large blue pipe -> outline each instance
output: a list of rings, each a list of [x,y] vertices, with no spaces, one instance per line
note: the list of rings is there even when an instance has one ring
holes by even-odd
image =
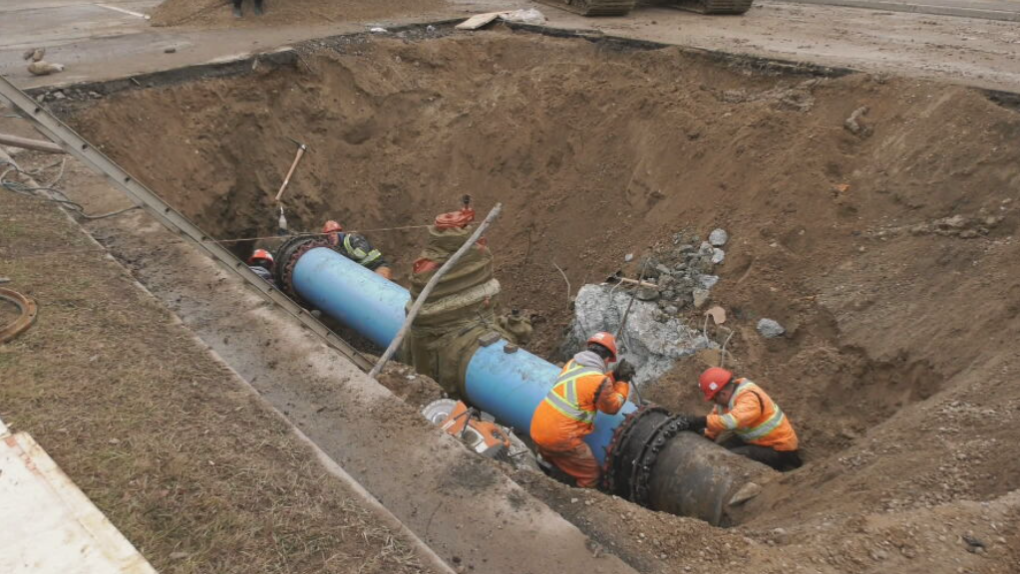
[[[370,271],[329,248],[313,248],[300,257],[293,270],[292,283],[295,291],[310,304],[363,335],[381,347],[387,347],[399,330],[405,318],[405,307],[410,298],[408,290]],[[494,344],[479,348],[468,364],[465,387],[467,403],[495,416],[499,422],[521,432],[529,433],[533,413],[550,389],[560,369],[554,365],[526,351],[506,352],[507,341],[501,340]],[[626,415],[637,408],[629,401],[617,415],[598,414],[595,425],[595,431],[585,439],[601,464],[614,432]]]
[[[299,258],[293,271],[292,283],[297,293],[311,305],[356,331],[381,347],[387,347],[399,330],[405,318],[405,306],[411,297],[408,290],[386,279],[330,249],[325,247],[318,247],[310,250]]]

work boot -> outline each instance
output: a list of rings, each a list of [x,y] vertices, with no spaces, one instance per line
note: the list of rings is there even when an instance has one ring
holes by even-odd
[[[235,18],[241,18],[243,15],[241,0],[235,0],[233,4],[233,14]]]
[[[260,17],[264,12],[263,7],[263,0],[254,0],[254,13]]]

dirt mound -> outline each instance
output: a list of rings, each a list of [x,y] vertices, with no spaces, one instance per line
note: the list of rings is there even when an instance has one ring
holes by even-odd
[[[387,228],[426,223],[470,192],[482,211],[501,200],[506,213],[489,234],[506,303],[537,314],[536,352],[554,350],[571,313],[554,261],[566,271],[573,291],[618,269],[629,252],[640,255],[683,229],[704,236],[717,226],[731,233],[711,299],[726,308],[734,335],[730,364],[765,387],[790,415],[803,441],[807,466],[766,487],[748,529],[801,531],[804,556],[819,556],[837,571],[886,571],[883,545],[841,550],[858,513],[869,515],[867,528],[905,529],[888,540],[916,540],[922,525],[954,524],[944,551],[971,560],[958,538],[978,514],[969,501],[993,501],[999,512],[1015,514],[1015,502],[1005,494],[1020,487],[1019,449],[1011,433],[1020,415],[1020,389],[1011,382],[1020,365],[1015,341],[1020,332],[1020,247],[1015,239],[1020,181],[1020,116],[963,87],[861,76],[827,79],[758,72],[745,62],[723,62],[672,48],[638,53],[615,45],[492,32],[413,43],[380,41],[359,45],[356,53],[306,58],[301,68],[260,66],[254,75],[131,92],[105,99],[75,117],[76,127],[216,237],[249,237],[274,231],[272,195],[294,154],[287,136],[305,139],[312,149],[289,191],[293,226],[313,230],[327,216],[364,231],[400,268],[407,269],[425,238],[420,232]],[[676,410],[704,411],[692,385],[703,361],[692,359],[659,380],[654,397]],[[936,553],[937,538],[895,547],[904,560]],[[778,320],[788,332],[779,339],[762,339],[754,329],[762,316]],[[845,120],[866,105],[853,134]],[[979,526],[992,533],[1002,524],[994,519]]]
[[[184,25],[201,28],[282,26],[294,24],[318,23],[354,22],[389,18],[414,14],[419,15],[442,9],[446,4],[445,0],[264,0],[265,13],[261,16],[254,16],[252,0],[244,0],[242,6],[245,16],[239,20],[232,15],[232,0],[166,0],[152,11],[151,23],[155,26],[177,26]]]

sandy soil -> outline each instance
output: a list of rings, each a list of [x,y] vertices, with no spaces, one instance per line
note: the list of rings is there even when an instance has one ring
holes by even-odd
[[[231,0],[166,0],[153,10],[151,22],[155,26],[184,26],[205,28],[228,27],[274,27],[305,23],[362,21],[435,11],[445,7],[445,0],[264,0],[265,13],[261,16],[254,16],[252,0],[245,0],[242,5],[245,16],[239,20],[233,16]]]
[[[423,223],[469,191],[482,209],[502,200],[508,213],[491,233],[507,304],[530,308],[540,319],[536,351],[551,351],[570,314],[553,261],[565,268],[574,288],[621,267],[624,255],[667,242],[675,231],[727,228],[733,236],[713,299],[730,313],[735,366],[767,388],[784,406],[803,437],[808,466],[766,487],[747,525],[727,533],[671,522],[656,529],[661,516],[643,514],[632,524],[566,511],[568,495],[550,495],[550,502],[601,541],[621,533],[647,571],[690,563],[716,567],[761,554],[772,570],[854,572],[1012,572],[1017,564],[1017,448],[1011,432],[1020,411],[1020,389],[1009,383],[1018,366],[1017,217],[1020,116],[967,88],[862,75],[810,80],[667,50],[636,53],[609,46],[508,33],[448,38],[419,43],[382,41],[341,46],[341,54],[305,57],[301,69],[260,69],[250,78],[220,79],[123,94],[102,100],[74,117],[75,127],[210,232],[225,239],[272,232],[271,196],[292,156],[291,134],[297,134],[313,148],[291,191],[292,224],[311,229],[328,215],[360,230]],[[660,381],[654,397],[678,411],[700,409],[690,381],[702,365],[693,360]],[[405,270],[423,240],[415,233],[379,231],[371,238]],[[753,329],[763,315],[781,321],[789,334],[766,342]],[[843,128],[847,116],[864,105],[868,135],[854,135]],[[586,509],[616,509],[598,497]],[[964,534],[982,539],[983,549],[963,541]],[[620,530],[597,536],[606,523]],[[662,545],[641,546],[650,535]]]
[[[162,305],[137,287],[132,278],[51,204],[1,191],[0,258],[13,287],[38,301],[39,321],[28,331],[0,349],[0,413],[9,427],[30,432],[80,487],[160,572],[338,572],[426,572],[408,543],[386,527],[347,490],[263,403],[201,345]],[[43,166],[41,161],[26,160],[25,167]],[[58,173],[53,169],[42,172],[47,181]]]

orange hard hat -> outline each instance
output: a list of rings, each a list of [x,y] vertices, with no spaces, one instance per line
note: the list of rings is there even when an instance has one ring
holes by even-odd
[[[733,375],[731,371],[717,367],[713,367],[704,371],[699,378],[699,387],[704,394],[706,401],[711,401],[719,391],[732,381]]]
[[[322,229],[322,233],[326,234],[327,233],[342,232],[343,228],[341,224],[334,220],[328,220],[324,225]]]
[[[610,362],[615,362],[617,359],[617,354],[618,352],[616,338],[613,334],[606,332],[598,332],[591,336],[587,341],[588,344],[597,344],[604,347],[610,351],[612,355]]]
[[[253,265],[261,260],[269,261],[271,263],[275,262],[274,261],[273,257],[269,251],[265,249],[256,249],[248,259],[248,264]]]

